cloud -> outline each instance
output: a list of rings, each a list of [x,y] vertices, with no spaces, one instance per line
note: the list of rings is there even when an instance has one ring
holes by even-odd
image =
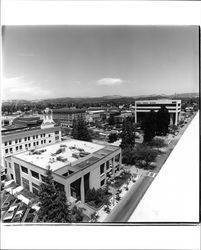
[[[97,85],[111,86],[115,86],[120,85],[124,82],[125,82],[125,81],[119,78],[101,78],[103,79],[99,79],[97,82]]]
[[[6,78],[3,78],[2,91],[3,92],[2,96],[4,100],[7,99],[33,99],[46,97],[51,94],[51,91],[48,89],[44,89],[34,81],[29,81],[27,80],[22,76],[18,77]]]

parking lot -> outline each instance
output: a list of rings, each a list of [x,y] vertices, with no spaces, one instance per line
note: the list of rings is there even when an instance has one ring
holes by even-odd
[[[16,198],[16,197],[9,193],[4,190],[5,191],[1,192],[1,221],[4,223],[23,223],[32,222],[32,223],[37,221],[37,211],[24,203],[20,200]]]
[[[23,200],[21,200],[19,194],[21,192],[16,192],[20,190],[23,191],[21,186],[17,186],[13,181],[9,181],[5,184],[7,184],[1,192],[1,221],[4,223],[23,223],[32,222],[32,223],[37,221],[37,213],[38,207],[33,205],[32,203],[25,203],[25,202],[30,200],[24,198],[23,196]]]

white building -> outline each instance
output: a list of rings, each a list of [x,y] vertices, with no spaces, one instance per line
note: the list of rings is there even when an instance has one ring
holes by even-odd
[[[1,147],[1,166],[4,166],[4,158],[21,152],[24,152],[30,149],[33,149],[41,147],[45,145],[53,144],[57,142],[61,141],[61,128],[58,126],[54,126],[54,123],[52,119],[52,112],[48,109],[47,108],[44,112],[43,117],[43,122],[41,126],[42,127],[35,127],[31,128],[25,127],[20,128],[16,127],[15,129],[3,129],[1,132],[1,142],[2,140]]]
[[[111,174],[114,175],[121,169],[121,150],[119,147],[108,145],[105,146],[83,141],[75,140],[68,140],[60,142],[35,150],[31,150],[9,157],[5,159],[8,171],[8,175],[18,184],[38,195],[38,192],[40,183],[44,181],[44,176],[46,175],[46,171],[49,167],[53,172],[53,177],[55,182],[61,189],[65,190],[68,200],[72,202],[72,200],[80,200],[83,204],[85,201],[85,196],[88,189],[103,187],[106,183],[107,178],[109,178]]]
[[[181,106],[181,100],[159,99],[161,100],[147,100],[135,101],[135,121],[136,123],[143,119],[144,114],[153,110],[156,112],[160,109],[162,105],[166,105],[165,106],[170,114],[170,124],[174,124],[177,125],[179,120],[180,120]]]

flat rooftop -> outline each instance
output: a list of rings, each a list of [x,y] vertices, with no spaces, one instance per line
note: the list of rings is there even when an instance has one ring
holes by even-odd
[[[77,171],[85,166],[90,165],[109,154],[117,150],[119,147],[101,145],[89,142],[71,139],[70,139],[41,148],[35,150],[31,150],[15,155],[15,157],[19,159],[35,165],[45,169],[47,169],[48,164],[53,172],[69,164]]]
[[[157,99],[153,100],[143,100],[135,101],[135,103],[140,104],[168,104],[175,103],[176,105],[176,102],[181,103],[181,100],[177,99]]]

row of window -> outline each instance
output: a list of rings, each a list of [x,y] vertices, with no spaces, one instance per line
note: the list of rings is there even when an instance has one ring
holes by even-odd
[[[37,195],[39,194],[40,186],[32,182],[31,185],[32,183],[32,192]],[[25,179],[27,178],[22,177],[22,181],[23,187],[29,190],[30,192],[29,180]],[[64,185],[59,183],[55,181],[54,182],[54,183],[56,187],[57,188],[63,191],[65,190],[64,187]]]
[[[100,165],[100,175],[102,175],[105,171],[105,163],[104,163]],[[106,170],[108,170],[110,166],[109,159],[106,163]]]
[[[5,146],[12,145],[12,141],[8,141],[4,142],[4,144]],[[26,137],[24,137],[24,141],[28,141],[32,140],[30,136]],[[18,139],[15,139],[15,143],[18,144],[16,143],[21,143],[22,142],[22,138]],[[46,136],[45,132],[44,134],[40,134],[40,138],[42,138],[46,137]],[[34,134],[33,139],[38,139],[39,137],[39,135],[35,135]],[[56,131],[55,134],[59,134],[59,131]],[[51,137],[51,134],[48,134],[48,137]]]
[[[40,143],[41,145],[46,144],[46,139],[44,140],[33,142],[33,145],[34,147],[39,145],[39,142],[42,142]],[[5,149],[5,154],[9,154],[8,153],[12,154],[13,152],[13,148],[11,148],[7,149],[9,148]],[[23,149],[23,145],[18,145],[20,146],[17,146],[16,145],[15,150],[18,151]],[[27,143],[29,144],[25,144],[25,149],[27,149],[31,147],[32,145],[32,143]],[[50,143],[53,141],[49,140],[48,143]]]
[[[102,175],[105,171],[105,163],[104,163],[100,165],[100,175]],[[115,156],[115,159],[114,157],[115,162],[119,162],[120,158],[120,154],[119,154]],[[107,171],[110,167],[110,164],[109,159],[106,163],[106,169]]]
[[[31,172],[32,177],[37,178],[35,179],[39,179],[39,173],[36,172],[32,170],[30,170]],[[24,167],[25,166],[21,166],[21,168],[22,172],[28,174],[28,168]],[[46,177],[44,175],[40,174],[41,178],[42,181],[45,182],[46,182],[46,178],[45,180]]]
[[[27,178],[22,177],[22,184],[24,188],[30,191],[29,180],[25,179]],[[36,183],[31,183],[32,185],[32,192],[37,195],[39,194],[39,187],[40,189],[39,185],[35,184]]]

